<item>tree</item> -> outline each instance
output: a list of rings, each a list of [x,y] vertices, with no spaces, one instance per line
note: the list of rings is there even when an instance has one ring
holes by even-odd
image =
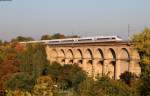
[[[146,65],[144,68],[144,69],[141,75],[141,79],[142,83],[141,82],[140,90],[141,96],[149,96],[150,94],[150,85],[149,87],[150,83],[150,65]]]
[[[50,76],[39,76],[41,77],[37,78],[37,83],[34,87],[33,92],[33,96],[53,96],[53,89],[54,85],[53,87],[53,82]]]
[[[140,64],[141,63],[142,72],[141,75],[141,79],[142,85],[141,83],[140,90],[141,96],[149,96],[150,94],[150,85],[149,87],[150,83],[150,29],[148,28],[144,28],[146,29],[142,32],[138,34],[134,35],[132,39],[135,44],[135,47],[138,51],[140,54],[141,60]]]
[[[31,37],[27,37],[19,36],[11,40],[11,42],[19,42],[27,41],[31,41],[35,40]]]
[[[65,37],[65,35],[59,33],[55,33],[57,34],[52,35],[52,39],[64,39]]]
[[[49,62],[46,58],[46,54],[44,46],[43,46],[39,44],[35,45],[32,45],[28,44],[26,50],[21,54],[19,54],[19,58],[21,62],[21,71],[24,72],[28,72],[30,74],[34,75],[36,77],[40,76],[42,73],[45,67],[45,65],[49,64]]]
[[[137,78],[136,74],[126,71],[120,75],[120,79],[124,82],[129,85],[131,85],[131,82]]]
[[[79,95],[80,96],[97,96],[95,94],[94,85],[95,81],[91,78],[86,78],[83,82],[82,81],[78,87],[77,92]],[[100,95],[103,96],[105,95]]]
[[[1,41],[0,39],[0,45],[4,44],[3,43],[2,39]]]
[[[54,62],[50,65],[49,64],[48,71],[49,75],[52,77],[53,81],[57,84],[60,89],[65,90],[69,89],[70,88],[74,88],[76,89],[79,84],[85,79],[87,75],[86,74],[79,66],[75,65],[66,65],[62,66],[58,63]]]
[[[6,83],[7,88],[13,90],[19,90],[17,89],[24,91],[29,91],[30,92],[33,88],[35,84],[35,82],[34,77],[33,77],[27,73],[17,73],[13,75],[11,79],[9,79]]]
[[[6,82],[9,78],[10,79],[11,76],[15,73],[21,71],[19,70],[20,64],[18,57],[17,59],[17,54],[18,54],[17,50],[16,50],[10,46],[5,47],[7,46],[3,47],[2,49],[4,50],[1,50],[1,55],[2,61],[1,59],[0,70],[1,68],[0,73],[0,81],[1,85],[0,83],[1,87],[0,85],[1,89],[3,87],[4,89],[5,85],[4,87],[5,80]]]
[[[132,39],[132,40],[135,44],[135,47],[138,51],[140,53],[141,61],[142,64],[150,64],[150,29],[148,28],[144,28],[146,29],[142,32],[133,36]]]
[[[41,38],[41,40],[51,40],[52,38],[52,36],[47,34],[48,35],[43,35]]]
[[[61,70],[61,75],[59,77],[59,81],[61,85],[65,85],[60,87],[62,87],[62,89],[75,88],[76,89],[81,82],[86,79],[87,75],[86,75],[85,71],[84,71],[77,65],[64,65]]]
[[[14,72],[12,72],[11,76],[8,81],[6,85],[7,85],[7,88],[16,90],[18,88],[21,90],[29,91],[29,89],[31,90],[35,84],[36,79],[40,76],[41,76],[46,64],[48,64],[49,63],[46,58],[46,54],[44,46],[38,45],[29,45],[31,44],[27,45],[25,50],[23,52],[19,52],[16,57],[19,62],[20,66],[19,67],[19,71],[17,71],[17,73],[15,68],[13,68]],[[15,61],[13,64],[17,64]],[[7,69],[8,71],[8,68],[4,68],[5,70]],[[10,59],[13,57],[9,57]]]
[[[59,63],[55,62],[54,61],[51,65],[47,66],[48,74],[50,74],[50,75],[55,83],[57,83],[60,75],[61,75],[61,71],[62,67]]]

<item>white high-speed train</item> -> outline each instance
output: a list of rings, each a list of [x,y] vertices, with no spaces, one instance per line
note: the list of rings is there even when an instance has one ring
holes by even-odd
[[[19,43],[26,43],[24,44],[29,43],[38,43],[53,44],[59,44],[74,43],[79,43],[94,42],[106,42],[117,41],[115,42],[119,41],[123,41],[120,37],[116,36],[99,36],[97,37],[91,37],[77,38],[72,38],[60,39],[46,40],[33,41],[21,42]]]
[[[102,42],[115,41],[123,41],[120,37],[116,36],[100,36],[98,37],[92,37],[78,38],[73,38],[61,39],[57,39],[51,40],[48,42],[46,43],[51,44],[59,44],[62,43],[60,44],[67,43],[80,43],[93,42]]]

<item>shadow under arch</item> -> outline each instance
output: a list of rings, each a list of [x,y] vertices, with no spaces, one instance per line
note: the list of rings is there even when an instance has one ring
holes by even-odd
[[[60,49],[60,54],[59,55],[61,59],[61,61],[64,65],[66,56],[65,54],[65,51],[62,49]]]
[[[100,57],[99,55],[100,61],[104,61],[104,54],[102,50],[103,49],[98,48],[97,50],[98,50]]]
[[[116,55],[116,54],[114,50],[115,49],[110,48],[109,49],[111,53],[111,57],[110,57],[112,60],[112,62],[116,62],[116,58],[117,60]]]
[[[74,56],[73,51],[70,49],[68,49],[66,53],[66,59],[69,59],[69,62],[67,63],[73,64]]]
[[[95,55],[95,57],[96,61],[94,67],[95,65],[95,70],[94,68],[95,72],[95,76],[103,76],[104,74],[104,54],[101,48],[97,48],[94,55]]]
[[[110,77],[111,78],[116,79],[116,58],[117,60],[116,56],[117,57],[115,52],[113,48],[109,48],[109,53],[108,54],[110,55],[108,55],[110,59],[110,63],[108,65],[108,74]]]
[[[93,64],[93,58],[94,60],[93,54],[91,50],[92,49],[86,49],[85,54],[85,59],[89,60],[87,62],[87,63],[92,64]]]
[[[120,68],[120,74],[126,72],[124,71],[129,71],[129,68],[131,57],[128,50],[126,48],[122,48],[120,54],[119,58],[120,60],[120,65],[121,63]]]
[[[131,57],[128,50],[125,48],[120,49],[125,52],[122,52],[125,54],[122,54],[121,58],[125,60],[130,61],[131,59]]]
[[[76,52],[76,59],[78,59],[77,63],[79,64],[83,64],[83,54],[81,50],[82,49],[77,49]]]

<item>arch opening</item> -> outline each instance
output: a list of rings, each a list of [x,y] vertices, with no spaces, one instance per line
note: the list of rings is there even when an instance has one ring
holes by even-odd
[[[108,54],[110,55],[108,55],[110,59],[110,63],[108,65],[108,74],[110,77],[111,78],[115,79],[116,77],[116,54],[114,50],[115,49],[109,48],[109,53]]]
[[[130,55],[127,49],[126,48],[122,48],[120,54],[120,58],[119,58],[121,61],[120,70],[120,74],[126,71],[129,71],[130,59],[131,61]]]
[[[73,52],[70,48],[69,50],[67,50],[66,54],[66,58],[68,62],[66,63],[73,64],[74,56]]]
[[[61,59],[61,63],[64,64],[65,62],[65,57],[66,59],[65,54],[65,53],[63,49],[61,49],[59,53],[59,58]]]
[[[85,59],[87,59],[87,63],[89,64],[93,64],[93,58],[94,60],[92,52],[90,49],[87,49],[85,53]]]
[[[81,50],[79,48],[78,50],[77,48],[75,57],[77,60],[77,64],[83,64],[83,55]]]
[[[98,55],[100,62],[103,61],[104,61],[104,56],[103,52],[100,48],[96,49],[98,50],[99,56]]]

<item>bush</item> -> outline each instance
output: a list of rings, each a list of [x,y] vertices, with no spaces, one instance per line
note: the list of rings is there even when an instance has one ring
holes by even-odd
[[[120,81],[113,80],[106,76],[104,76],[99,78],[95,81],[92,79],[87,79],[80,84],[79,89],[77,92],[79,93],[79,96],[137,96],[131,93],[133,92],[131,91],[129,86],[128,86],[124,83]]]
[[[140,87],[140,90],[141,96],[150,96],[150,65],[146,65],[142,73],[141,78],[142,83]]]
[[[129,85],[131,85],[131,82],[137,78],[136,74],[126,71],[120,75],[120,79],[124,82]]]
[[[9,78],[11,79],[7,81],[6,84],[7,88],[11,90],[16,90],[20,89],[18,90],[31,91],[32,90],[35,84],[35,78],[34,78],[28,74],[24,73],[19,73],[15,74],[11,77],[13,78]]]

